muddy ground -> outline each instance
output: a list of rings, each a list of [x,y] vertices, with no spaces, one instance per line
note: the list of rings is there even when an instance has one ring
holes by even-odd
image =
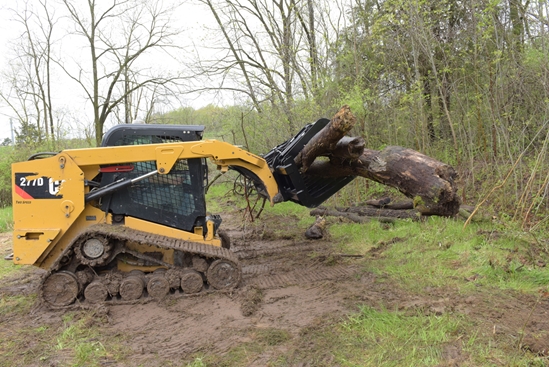
[[[536,304],[537,298],[509,292],[486,292],[482,290],[463,298],[456,289],[425,289],[421,296],[409,292],[385,277],[375,276],[371,271],[384,246],[362,258],[348,258],[335,256],[333,244],[328,240],[310,241],[303,238],[303,228],[296,228],[292,219],[281,219],[279,223],[269,222],[270,231],[265,224],[243,227],[237,214],[231,221],[225,220],[224,225],[232,239],[232,249],[241,259],[244,275],[241,287],[232,293],[221,293],[147,303],[97,307],[97,323],[104,335],[122,335],[123,350],[130,351],[123,362],[116,362],[114,358],[103,361],[105,365],[135,366],[180,365],[198,355],[222,355],[250,340],[256,332],[263,330],[284,330],[290,339],[247,360],[247,366],[264,366],[303,343],[304,330],[340,321],[346,315],[356,311],[359,304],[431,314],[458,312],[465,315],[476,324],[479,334],[490,338],[501,348],[513,348],[529,314],[534,310],[526,326],[524,348],[543,355],[549,345],[549,302],[546,298]],[[20,275],[4,278],[0,287],[0,295],[29,294],[37,290],[42,271],[30,268]],[[37,304],[27,316],[9,320],[12,329],[60,323],[65,311],[51,311]],[[459,366],[468,360],[467,353],[463,351],[463,340],[454,340],[443,352],[444,366]],[[301,352],[299,359],[291,363],[296,366],[312,366],[306,356],[306,352]],[[5,235],[0,240],[5,251],[8,239]],[[48,365],[57,365],[50,360]],[[329,360],[324,365],[333,365]]]

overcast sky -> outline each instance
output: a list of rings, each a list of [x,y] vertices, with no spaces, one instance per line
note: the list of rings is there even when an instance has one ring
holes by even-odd
[[[176,22],[185,29],[178,44],[188,46],[194,43],[199,46],[202,44],[201,37],[203,37],[205,24],[212,24],[211,15],[205,7],[185,3],[176,16]],[[13,21],[13,13],[10,9],[15,8],[25,2],[18,0],[0,0],[0,70],[6,70],[8,66],[9,58],[11,52],[9,43],[21,33],[20,25]],[[91,109],[85,107],[86,103],[82,93],[81,88],[71,81],[64,75],[56,75],[55,94],[57,100],[53,102],[54,108],[68,106],[72,109],[83,111],[84,110],[89,111],[87,115],[83,115],[82,119],[89,118],[91,122]],[[0,100],[0,143],[7,137],[11,138],[10,125],[10,116],[13,116],[13,112]],[[195,97],[188,98],[183,102],[195,108],[199,108],[213,102],[212,98],[204,97],[199,98]],[[59,81],[62,81],[62,87],[59,86]],[[54,1],[50,1],[49,4],[54,4]],[[165,61],[165,56],[160,59]],[[172,65],[174,68],[178,65]]]
[[[7,45],[8,41],[15,36],[13,32],[11,32],[10,27],[9,17],[7,8],[9,3],[12,3],[8,0],[0,0],[0,69],[3,70],[6,64]],[[10,128],[9,117],[1,113],[9,113],[10,111],[4,108],[2,108],[3,104],[0,104],[0,142],[2,142],[6,137],[10,137]]]

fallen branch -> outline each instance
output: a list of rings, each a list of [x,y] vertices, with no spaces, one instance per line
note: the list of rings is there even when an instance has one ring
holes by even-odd
[[[310,211],[310,215],[313,216],[319,215],[320,216],[328,216],[343,217],[348,219],[356,223],[366,223],[374,219],[379,221],[383,223],[394,223],[395,219],[393,218],[377,216],[368,217],[359,215],[359,214],[351,212],[346,212],[332,209],[322,208],[317,208]]]
[[[420,216],[419,212],[415,210],[399,210],[380,208],[372,208],[361,206],[354,206],[352,207],[336,207],[336,211],[347,213],[355,213],[361,216],[373,217],[374,218],[381,217],[401,219],[405,219],[409,218],[414,220],[418,220]]]
[[[362,206],[367,205],[387,209],[413,209],[413,201],[402,201],[394,203],[390,203],[390,198],[386,198],[382,199],[376,199],[368,200],[356,206]]]

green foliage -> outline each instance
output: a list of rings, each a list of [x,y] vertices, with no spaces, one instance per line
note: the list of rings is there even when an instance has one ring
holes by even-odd
[[[335,352],[337,359],[346,366],[397,366],[410,365],[433,366],[438,364],[444,344],[452,338],[460,326],[460,319],[447,314],[442,316],[424,315],[419,312],[411,315],[396,311],[391,311],[383,309],[378,310],[364,305],[357,314],[351,316],[340,325],[342,331],[339,337],[343,339],[341,345]],[[367,353],[356,353],[363,349]]]
[[[12,230],[13,228],[13,212],[11,207],[2,207],[4,208],[0,208],[0,232],[7,232]]]
[[[41,134],[36,125],[27,121],[20,121],[20,129],[16,133],[15,142],[18,147],[32,147],[36,146],[41,139]]]
[[[431,217],[421,224],[410,221],[402,221],[389,225],[374,221],[364,224],[344,224],[330,227],[329,232],[344,252],[364,254],[383,252],[383,257],[376,261],[376,267],[372,271],[390,276],[409,289],[420,291],[425,287],[457,286],[461,279],[474,279],[470,284],[472,288],[479,285],[496,287],[503,290],[510,289],[520,291],[534,292],[549,281],[549,276],[543,266],[549,259],[546,248],[536,242],[534,237],[529,237],[507,225],[500,230],[497,224],[473,224],[463,230],[463,222],[447,218]]]

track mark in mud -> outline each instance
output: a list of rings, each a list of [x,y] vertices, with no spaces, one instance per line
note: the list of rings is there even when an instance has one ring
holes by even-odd
[[[305,245],[303,246],[291,246],[279,248],[267,249],[260,249],[254,250],[244,249],[237,251],[232,251],[237,255],[240,260],[252,259],[261,256],[281,254],[289,252],[308,252],[316,250],[318,247],[318,245]]]
[[[264,274],[269,272],[273,267],[267,264],[258,264],[256,265],[252,265],[244,266],[242,267],[242,271],[244,276],[253,275]]]
[[[288,273],[271,275],[265,275],[252,279],[246,280],[246,284],[254,285],[263,288],[273,288],[285,286],[304,284],[328,280],[332,280],[349,277],[356,272],[355,268],[348,266],[338,266],[336,267],[296,270]]]
[[[233,253],[235,253],[240,260],[251,259],[262,256],[274,255],[278,254],[282,254],[290,252],[296,253],[297,252],[311,252],[317,250],[320,246],[317,244],[304,244],[300,243],[298,244],[287,244],[283,246],[274,246],[270,247],[260,246],[237,246],[233,249],[231,249]]]

